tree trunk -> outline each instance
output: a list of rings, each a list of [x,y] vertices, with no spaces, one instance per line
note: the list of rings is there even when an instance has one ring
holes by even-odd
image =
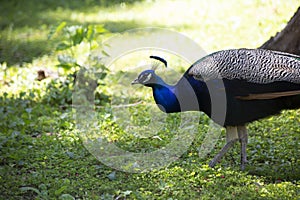
[[[290,20],[284,29],[273,37],[272,37],[260,47],[259,48],[274,50],[286,52],[298,55],[300,55],[300,6],[294,15]]]

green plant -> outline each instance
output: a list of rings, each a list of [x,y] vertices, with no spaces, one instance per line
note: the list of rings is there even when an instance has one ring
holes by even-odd
[[[39,188],[29,187],[22,187],[19,189],[23,192],[25,192],[32,191],[36,193],[38,198],[43,200],[47,200],[50,199],[48,189],[47,191],[47,186],[44,184],[42,184],[37,187]],[[75,200],[75,199],[72,195],[68,194],[61,194],[66,188],[65,184],[64,186],[55,191],[55,195],[59,195],[58,199],[61,200]]]
[[[91,51],[97,48],[101,48],[101,41],[100,36],[109,32],[101,25],[70,25],[68,26],[66,22],[61,22],[56,28],[52,28],[49,34],[48,38],[51,39],[55,35],[61,35],[64,39],[57,45],[56,50],[59,54],[58,55],[58,62],[59,62],[58,66],[66,71],[76,71],[80,68],[85,67],[86,62],[92,62],[89,58]],[[95,68],[95,64],[99,66],[104,72],[108,69],[103,65],[96,63],[92,63]],[[97,39],[100,39],[100,41],[97,42]],[[107,55],[103,50],[102,52]]]

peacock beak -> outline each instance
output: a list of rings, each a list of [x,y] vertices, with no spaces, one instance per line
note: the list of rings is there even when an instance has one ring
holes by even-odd
[[[140,84],[138,79],[136,79],[130,83],[132,84],[130,85],[139,84]]]

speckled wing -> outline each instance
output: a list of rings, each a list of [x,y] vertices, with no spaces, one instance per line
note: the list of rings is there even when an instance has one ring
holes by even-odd
[[[231,80],[235,79],[242,80],[252,83],[264,84],[281,81],[284,81],[292,83],[300,84],[300,56],[286,53],[262,49],[235,49],[231,50],[225,50],[214,53],[202,58],[192,65],[188,71],[188,75],[190,75],[197,79],[204,80],[220,79],[223,78]]]

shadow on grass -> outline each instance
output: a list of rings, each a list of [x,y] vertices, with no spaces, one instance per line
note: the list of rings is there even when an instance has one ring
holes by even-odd
[[[5,19],[0,21],[0,27],[1,29],[5,28],[11,24],[13,24],[17,27],[22,27],[26,26],[31,27],[38,27],[44,24],[54,24],[51,17],[45,15],[46,11],[67,10],[80,12],[87,13],[93,10],[101,8],[111,7],[122,4],[125,1],[119,0],[83,0],[85,1],[77,0],[65,0],[59,1],[45,0],[41,1],[37,0],[33,0],[23,1],[13,0],[11,1],[1,1],[0,14],[0,19]],[[127,0],[125,4],[131,4],[138,1],[143,1],[141,0]]]
[[[34,58],[50,53],[54,45],[49,43],[45,40],[26,41],[16,40],[8,40],[0,38],[0,63],[6,62],[9,66],[13,65],[18,63],[22,67],[23,63],[31,63]]]
[[[51,27],[55,27],[63,21],[65,21],[70,25],[83,23],[71,19],[69,13],[71,14],[73,11],[86,13],[104,8],[119,5],[124,1],[116,0],[109,1],[107,0],[99,0],[71,1],[73,0],[55,1],[47,0],[41,1],[37,0],[21,1],[13,0],[11,1],[1,1],[0,14],[0,30],[0,63],[5,62],[10,66],[16,64],[21,64],[25,62],[32,62],[33,59],[40,56],[51,53],[60,39],[62,39],[58,37],[55,39],[48,40],[47,35],[50,31]],[[139,27],[143,25],[133,21],[123,21],[117,22],[107,21],[103,21],[103,23],[108,30],[112,32],[121,32],[129,29]],[[55,11],[60,11],[64,15],[60,16],[55,15]],[[140,0],[130,0],[125,3],[130,4]],[[91,24],[97,24],[100,22],[91,22]],[[54,14],[50,13],[54,10]]]

